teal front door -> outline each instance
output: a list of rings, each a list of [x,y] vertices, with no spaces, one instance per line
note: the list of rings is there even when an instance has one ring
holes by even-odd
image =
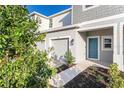
[[[88,38],[88,43],[89,41],[88,48],[88,58],[94,59],[98,59],[98,38],[96,37],[92,38]]]

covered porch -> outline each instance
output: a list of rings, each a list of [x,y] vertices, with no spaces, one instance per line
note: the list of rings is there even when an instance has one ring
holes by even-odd
[[[117,63],[120,70],[124,71],[123,50],[124,52],[124,40],[123,35],[124,37],[123,28],[123,19],[119,18],[117,19],[113,19],[107,20],[109,19],[102,21],[104,20],[96,20],[96,22],[92,21],[88,23],[89,22],[83,24],[79,27],[82,27],[76,31],[78,31],[77,37],[81,39],[82,39],[79,45],[80,45],[84,48],[82,48],[82,60],[86,60],[91,61],[98,64],[109,67],[108,66],[113,63]],[[82,41],[83,46],[81,44]],[[78,44],[78,41],[77,42]]]
[[[85,49],[86,53],[86,60],[92,61],[98,63],[96,64],[100,64],[104,66],[108,66],[113,63],[113,28],[111,27],[106,27],[108,28],[104,28],[89,30],[90,31],[79,32],[79,33],[82,37],[85,33],[86,39],[85,37],[86,49],[85,47],[86,51]]]

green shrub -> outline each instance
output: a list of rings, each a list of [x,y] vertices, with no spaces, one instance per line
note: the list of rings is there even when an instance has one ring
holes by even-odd
[[[103,80],[104,80],[104,79],[102,75],[97,75],[96,77],[96,81],[99,82]]]
[[[67,64],[72,64],[75,60],[76,59],[72,56],[72,52],[70,50],[66,52],[64,56],[65,60],[66,60]]]
[[[6,6],[0,6],[0,87],[7,87],[5,88],[13,87],[19,88],[28,87],[49,87],[48,81],[55,72],[55,70],[48,65],[50,59],[48,57],[48,51],[40,52],[36,47],[36,42],[42,41],[44,39],[45,35],[46,34],[39,34],[39,32],[37,30],[37,23],[29,17],[29,14],[26,8],[23,8],[23,7],[19,5],[13,6],[8,5]]]
[[[118,65],[114,63],[115,64],[111,64],[110,67],[109,72],[110,78],[109,87],[114,88],[124,88],[124,79],[121,77],[120,72],[118,68]]]
[[[4,60],[3,64],[1,64],[2,66],[0,68],[0,87],[16,87],[14,88],[23,87],[49,87],[49,83],[48,81],[51,77],[52,76],[56,73],[56,70],[52,68],[48,65],[49,59],[47,56],[47,55],[46,51],[42,52],[42,53],[38,51],[33,52],[33,49],[32,51],[33,53],[27,57],[23,58],[19,58],[14,61],[13,60],[9,60],[7,63],[7,60]]]

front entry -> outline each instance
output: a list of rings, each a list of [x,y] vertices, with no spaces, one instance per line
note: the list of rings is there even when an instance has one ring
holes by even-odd
[[[93,59],[98,60],[98,55],[99,43],[98,45],[99,42],[98,37],[88,37],[87,42],[87,55],[88,59]]]

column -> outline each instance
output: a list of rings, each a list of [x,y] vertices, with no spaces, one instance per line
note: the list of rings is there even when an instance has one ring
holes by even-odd
[[[116,24],[113,28],[113,62],[118,64],[119,69],[123,71],[124,71],[123,57],[123,24],[121,23]]]

